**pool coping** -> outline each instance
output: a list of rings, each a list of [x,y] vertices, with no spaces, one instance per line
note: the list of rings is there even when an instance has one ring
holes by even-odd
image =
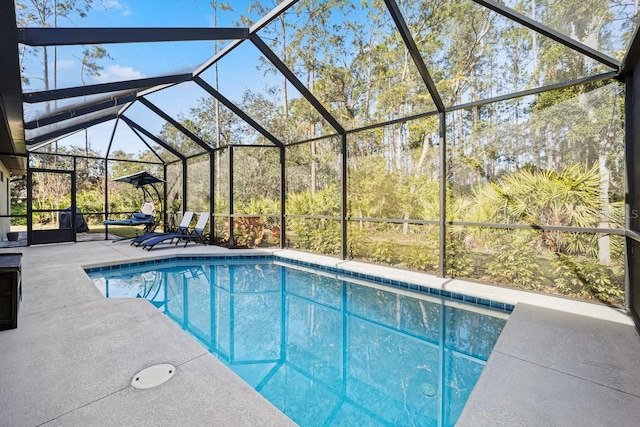
[[[511,312],[519,302],[550,309],[630,325],[634,324],[623,308],[611,306],[593,301],[580,300],[554,295],[455,278],[442,278],[427,273],[351,260],[342,260],[334,257],[287,249],[255,249],[227,250],[223,254],[193,250],[190,254],[180,255],[179,251],[169,254],[153,255],[128,261],[127,264],[150,263],[176,257],[192,259],[205,258],[260,258],[275,256],[288,262],[306,264],[330,271],[334,270],[342,274],[352,275],[356,278],[375,281],[386,286],[393,286],[394,282],[410,284],[418,289],[408,288],[411,290],[447,298],[465,302],[465,297],[473,304],[489,308],[494,309],[491,305],[492,300],[499,311]],[[90,270],[112,265],[115,262],[101,262],[81,265],[83,269]],[[407,289],[404,285],[396,288]],[[499,308],[502,303],[503,309]]]
[[[515,305],[493,300],[471,296],[465,294],[413,283],[406,281],[387,278],[362,273],[341,268],[314,263],[286,257],[275,254],[269,255],[239,255],[230,256],[174,256],[158,259],[119,264],[85,268],[86,274],[114,271],[134,267],[152,266],[167,262],[226,260],[231,261],[236,260],[275,261],[309,268],[334,274],[338,278],[359,279],[396,289],[402,289],[454,301],[462,302],[501,312],[511,313],[514,309]]]

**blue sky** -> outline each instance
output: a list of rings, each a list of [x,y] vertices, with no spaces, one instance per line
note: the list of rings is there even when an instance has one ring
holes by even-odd
[[[104,67],[98,76],[84,76],[85,84],[92,84],[190,72],[195,70],[214,53],[214,42],[166,42],[162,43],[104,45],[111,58],[101,60],[100,64]],[[95,0],[94,7],[86,18],[60,19],[57,25],[71,27],[212,27],[214,23],[214,13],[209,0]],[[263,93],[266,86],[280,86],[282,78],[257,70],[260,54],[250,42],[246,42],[220,62],[220,91],[228,98],[238,103],[246,90]],[[176,90],[164,91],[152,96],[153,102],[174,118],[189,115],[189,110],[197,105],[199,99],[208,95],[194,83],[180,84]],[[81,85],[81,46],[57,48],[57,88]],[[234,8],[233,12],[219,11],[218,26],[237,26],[241,15],[245,14],[252,0],[227,0]],[[142,107],[136,109],[135,120],[154,134],[158,134],[164,121],[151,112]],[[32,86],[24,87],[26,91],[42,90],[41,65],[35,57],[28,61],[27,75],[32,76]],[[91,139],[92,143],[107,141],[110,133],[93,129]],[[30,105],[26,115],[30,119],[44,114],[44,106],[40,105],[33,109]],[[360,6],[355,13],[366,14],[369,9],[363,1],[353,0],[354,4]],[[261,0],[267,9],[273,8],[278,0]],[[214,85],[211,69],[202,76]],[[50,48],[50,69],[53,70],[53,54]],[[294,98],[298,95],[292,89],[288,97]],[[58,109],[69,102],[62,101],[57,104]],[[296,17],[290,15],[288,19],[296,23]],[[261,16],[252,16],[253,21]],[[82,100],[73,99],[73,104]],[[388,20],[386,26],[393,27]]]
[[[212,27],[214,23],[214,15],[209,0],[183,0],[179,1],[157,0],[105,0],[90,11],[86,18],[59,19],[58,26],[64,27]],[[194,69],[213,54],[213,42],[175,42],[171,43],[105,45],[112,59],[100,62],[105,67],[100,77],[86,82],[91,83],[152,76]],[[58,47],[58,87],[76,86],[75,76],[79,79],[81,49],[77,47]],[[234,12],[220,12],[218,18],[218,26],[236,26],[241,14],[245,13],[250,1],[244,0],[233,0]],[[38,81],[33,81],[33,91],[37,89]],[[36,74],[41,71],[36,66],[32,73]]]
[[[103,68],[99,76],[84,76],[84,84],[92,84],[191,72],[214,54],[214,42],[204,42],[177,42],[122,44],[104,45],[111,57],[100,61]],[[59,27],[214,27],[214,13],[209,0],[103,0],[84,18],[63,19],[58,21]],[[241,49],[221,65],[220,74],[228,77],[220,90],[230,99],[238,101],[246,89],[259,91],[274,78],[264,75],[257,69],[258,52],[252,45],[250,49]],[[180,90],[172,90],[166,96],[161,92],[154,96],[154,103],[175,118],[188,115],[190,108],[196,107],[198,99],[208,95],[194,83],[180,85]],[[81,65],[82,48],[78,46],[57,47],[57,88],[82,86]],[[250,0],[227,1],[232,4],[234,11],[219,11],[217,27],[237,27],[240,15],[247,13]],[[136,108],[135,120],[157,135],[164,121],[153,113],[143,108]],[[106,146],[111,133],[108,125],[101,125],[89,130],[89,138],[93,147]],[[39,60],[32,59],[28,64],[27,73],[33,76],[31,85],[25,87],[25,91],[43,90]],[[28,119],[44,114],[44,105],[25,106]],[[84,135],[75,135],[62,142],[74,145],[84,145]],[[57,103],[59,107],[71,103],[76,103],[83,100],[73,99]],[[128,151],[135,152],[145,149],[139,142]],[[53,64],[53,48],[49,48],[50,64]],[[264,0],[270,9],[274,1]],[[226,45],[228,41],[221,41],[219,47]],[[131,145],[130,141],[118,149]],[[249,56],[241,52],[253,52]],[[52,76],[49,87],[53,87]],[[258,15],[251,18],[257,21]]]

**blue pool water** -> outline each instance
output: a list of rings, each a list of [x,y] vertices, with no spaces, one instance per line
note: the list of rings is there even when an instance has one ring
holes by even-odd
[[[196,339],[290,418],[301,426],[342,425],[450,426],[454,425],[504,326],[508,314],[441,298],[391,289],[378,284],[270,259],[238,260],[177,260],[105,270],[87,271],[96,285],[107,297],[144,297]]]

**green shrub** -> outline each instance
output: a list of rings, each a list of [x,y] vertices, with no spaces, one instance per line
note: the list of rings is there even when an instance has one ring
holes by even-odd
[[[310,219],[290,217],[287,221],[287,234],[288,246],[322,254],[337,255],[341,253],[341,242],[340,221],[329,219]],[[340,203],[337,188],[334,184],[312,194],[310,191],[289,194],[287,198],[287,212],[292,214],[305,215],[334,216],[339,210]]]
[[[461,232],[453,231],[449,234],[449,238],[446,243],[446,262],[445,275],[452,277],[462,277],[469,278],[473,277],[474,269],[474,261],[471,253],[466,246],[464,239],[464,234]]]
[[[350,259],[364,258],[366,254],[367,249],[370,243],[370,233],[365,229],[361,229],[353,226],[349,229],[348,236],[348,255]]]
[[[378,263],[389,264],[393,264],[394,256],[394,244],[390,242],[383,241],[381,242],[373,242],[369,247],[368,258],[374,262]]]
[[[557,259],[551,262],[553,269],[554,283],[558,291],[564,294],[581,296],[582,297],[594,297],[604,302],[617,305],[622,305],[624,292],[621,282],[609,267],[599,264],[593,260],[587,260],[574,257],[569,257],[561,254],[557,254]]]
[[[412,245],[403,252],[401,256],[402,263],[408,268],[414,270],[419,270],[431,272],[436,272],[438,269],[439,257],[438,250],[423,244],[416,245]]]
[[[340,254],[341,246],[340,221],[319,219],[321,220],[298,218],[289,218],[287,221],[287,227],[288,231],[287,238],[290,247],[301,249],[323,254],[336,255]]]
[[[501,239],[497,245],[496,252],[492,259],[487,265],[487,272],[493,280],[502,284],[513,285],[527,289],[538,289],[536,278],[540,276],[537,258],[537,254],[532,242],[520,242],[517,240],[511,240]]]

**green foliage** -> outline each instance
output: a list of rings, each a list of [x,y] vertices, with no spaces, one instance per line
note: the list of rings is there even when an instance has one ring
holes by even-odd
[[[299,192],[299,193],[287,193],[287,213],[299,215],[320,215],[333,216],[340,211],[340,207],[339,188],[335,185],[330,185],[325,188],[316,192],[315,194],[308,191]]]
[[[233,173],[234,189],[234,211],[238,211],[237,205],[246,205],[257,199],[262,200],[270,199],[277,200],[279,196],[280,184],[279,152],[276,148],[272,147],[258,148],[254,147],[248,148],[234,148],[233,154],[234,158],[234,169]]]
[[[328,219],[312,219],[289,217],[287,221],[287,234],[288,246],[325,254],[339,255],[341,246],[340,221]],[[332,216],[335,212],[339,212],[340,201],[338,189],[333,184],[319,191],[314,194],[307,192],[288,194],[287,201],[287,211],[292,214],[305,215]]]
[[[400,174],[392,173],[387,170],[385,159],[381,156],[366,156],[361,158],[354,158],[353,162],[358,164],[350,169],[349,190],[349,210],[352,216],[374,218],[399,217],[398,208],[400,204],[399,195],[400,181]]]
[[[478,187],[474,195],[475,203],[470,211],[475,220],[486,222],[581,227],[596,227],[599,223],[602,210],[602,203],[599,192],[600,176],[597,164],[591,167],[577,164],[563,168],[560,172],[548,170],[523,169],[515,173],[506,175],[497,182]],[[580,254],[594,249],[593,236],[563,233],[554,231],[542,231],[538,234],[540,243],[552,251],[567,253]]]
[[[437,248],[435,249],[427,245],[412,245],[401,253],[401,258],[403,265],[410,269],[432,272],[437,272],[438,270],[439,257]]]
[[[352,223],[352,225],[349,229],[347,238],[348,242],[348,255],[350,259],[364,258],[371,241],[372,233],[363,227],[361,228],[353,225],[357,224],[362,225],[361,223]]]
[[[476,198],[488,204],[493,204],[493,213],[503,216],[491,218],[505,222],[515,221],[527,224],[561,225],[581,227],[593,226],[598,218],[600,205],[599,192],[600,177],[597,164],[588,169],[578,163],[564,168],[561,172],[557,173],[552,170],[537,170],[523,169],[515,173],[507,175],[497,182],[481,188],[476,194]]]
[[[473,277],[474,269],[474,261],[471,253],[465,242],[464,233],[460,230],[454,228],[449,234],[446,246],[445,275],[452,277],[456,277],[469,278]]]
[[[301,249],[323,254],[334,255],[339,255],[341,239],[340,232],[340,222],[335,220],[328,220],[322,219],[318,220],[298,218],[288,218],[287,223],[288,229],[287,238],[290,247]]]
[[[377,263],[387,264],[390,265],[394,263],[394,250],[396,245],[390,242],[384,241],[374,241],[369,247],[368,254],[368,258]]]
[[[238,213],[243,213],[255,215],[256,214],[271,214],[278,213],[280,209],[279,200],[265,197],[255,197],[244,203],[240,202],[235,202],[235,211]]]
[[[553,269],[554,282],[558,291],[565,294],[582,296],[587,298],[592,296],[604,302],[618,305],[622,304],[624,292],[621,278],[616,276],[610,267],[604,266],[588,259],[567,256],[562,254],[558,254],[556,259],[551,262]]]
[[[494,255],[491,260],[487,265],[487,272],[492,279],[501,284],[512,285],[526,289],[539,289],[538,285],[540,273],[537,252],[533,242],[520,239],[509,238],[509,236],[505,236],[497,239]]]
[[[97,191],[87,191],[77,194],[76,200],[77,206],[82,206],[83,211],[88,212],[102,212],[104,205],[104,196],[101,192]]]

